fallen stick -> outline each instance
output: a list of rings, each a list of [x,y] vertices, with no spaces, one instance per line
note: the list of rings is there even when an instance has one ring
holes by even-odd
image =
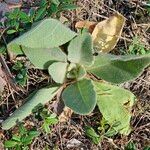
[[[18,87],[17,87],[14,79],[8,67],[4,58],[2,54],[0,54],[0,63],[2,64],[4,71],[5,74],[8,81],[12,88],[16,91],[18,91]]]

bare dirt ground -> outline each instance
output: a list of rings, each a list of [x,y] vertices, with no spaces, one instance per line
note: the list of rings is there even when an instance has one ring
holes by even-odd
[[[95,128],[98,127],[100,120],[100,114],[96,108],[93,113],[88,116],[81,116],[73,114],[73,115],[69,121],[65,123],[60,123],[54,126],[50,134],[40,133],[42,134],[31,143],[30,149],[37,150],[44,150],[45,146],[47,145],[49,149],[66,150],[111,150],[116,149],[123,150],[125,146],[131,141],[136,144],[137,150],[142,150],[146,146],[150,145],[150,82],[150,68],[146,68],[143,74],[138,78],[131,82],[121,85],[132,91],[138,98],[138,100],[133,110],[133,116],[131,122],[132,128],[133,130],[129,136],[124,136],[118,135],[111,138],[106,138],[101,141],[99,145],[93,144],[89,138],[85,135],[84,128],[85,125],[89,125]],[[120,50],[122,49],[127,52],[131,43],[132,43],[133,37],[137,36],[140,38],[140,42],[150,51],[150,17],[148,17],[146,9],[143,5],[142,1],[110,0],[77,0],[76,3],[79,7],[77,10],[63,13],[62,16],[66,18],[69,22],[69,26],[75,31],[75,23],[80,20],[100,21],[110,16],[117,11],[126,17],[126,23],[123,32],[122,37],[120,40],[113,53],[120,54]],[[38,70],[29,69],[28,74],[28,82],[26,87],[18,94],[11,90],[10,87],[7,87],[0,103],[0,122],[7,118],[8,115],[13,112],[16,108],[20,106],[27,95],[32,91],[46,84],[51,82],[49,78],[46,73]],[[10,138],[11,134],[16,132],[14,128],[12,131],[4,131],[0,130],[0,150],[3,150],[3,141]],[[34,117],[31,116],[26,119],[27,124],[34,124],[35,127],[40,130],[41,122],[36,120]],[[52,112],[52,103],[46,105],[46,107]],[[73,140],[77,140],[77,144],[71,147],[70,144]],[[7,64],[10,64],[9,59]]]

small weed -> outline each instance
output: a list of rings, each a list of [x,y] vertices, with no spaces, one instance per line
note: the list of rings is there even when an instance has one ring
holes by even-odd
[[[24,29],[27,29],[28,25],[30,28],[32,21],[31,16],[24,12],[18,8],[15,9],[11,12],[6,13],[7,21],[5,22],[5,26],[8,28],[7,33],[9,35],[16,33],[17,33],[17,34],[22,32],[26,30]]]
[[[127,53],[137,55],[143,54],[142,55],[149,53],[148,52],[145,47],[145,45],[141,43],[140,39],[138,37],[134,37],[133,40],[132,44],[129,46],[129,52]]]
[[[39,4],[39,9],[35,12],[34,21],[37,21],[45,18],[46,17],[54,17],[59,18],[61,12],[63,11],[72,10],[77,8],[77,6],[73,4],[73,0],[41,0]]]
[[[117,134],[118,133],[116,129],[115,131],[115,127],[119,126],[121,124],[117,122],[110,126],[108,122],[103,118],[102,119],[100,123],[100,127],[97,128],[99,133],[98,135],[95,130],[91,127],[87,126],[86,128],[85,126],[85,132],[86,136],[90,138],[94,144],[99,144],[100,141],[105,137],[111,137]]]
[[[21,61],[18,61],[13,65],[12,70],[16,72],[16,76],[15,79],[16,83],[17,83],[22,86],[26,86],[25,85],[27,81],[27,69],[23,64]]]
[[[43,110],[45,111],[41,112],[41,117],[42,117],[44,122],[42,126],[42,128],[47,134],[51,132],[51,130],[50,126],[54,125],[58,123],[58,120],[56,114],[50,114],[46,111],[48,110]]]
[[[6,13],[7,22],[6,20],[4,24],[1,23],[1,26],[6,26],[4,27],[8,28],[7,30],[7,35],[21,34],[25,32],[26,30],[30,29],[33,23],[41,20],[47,17],[59,18],[62,11],[72,10],[77,8],[77,6],[73,4],[73,1],[71,0],[42,0],[36,5],[38,5],[38,9],[34,9],[32,8],[27,12],[29,13],[24,12],[24,11],[17,8],[10,12]]]
[[[129,54],[136,55],[142,55],[150,53],[149,52],[149,51],[144,44],[144,43],[141,42],[139,37],[137,36],[136,35],[133,39],[132,43],[129,45],[128,51],[127,52],[124,48],[120,48],[119,50],[121,55],[131,55]]]
[[[6,141],[5,142],[4,144],[6,148],[10,149],[19,150],[23,150],[21,149],[25,150],[29,150],[29,146],[34,138],[38,136],[39,134],[39,132],[34,129],[32,130],[27,130],[21,123],[19,126],[19,130],[18,134],[13,135],[11,139]]]
[[[134,143],[130,141],[127,145],[126,147],[125,145],[125,150],[136,150],[136,147]]]
[[[100,137],[95,131],[92,127],[88,126],[85,127],[85,132],[86,136],[90,138],[94,144],[98,144],[100,142],[101,138]]]
[[[45,108],[41,105],[40,105],[36,107],[35,108],[33,111],[34,115],[35,113],[35,118],[39,120],[43,120],[42,128],[47,134],[51,132],[51,126],[57,124],[58,122],[58,120],[56,114],[50,114],[50,112]]]

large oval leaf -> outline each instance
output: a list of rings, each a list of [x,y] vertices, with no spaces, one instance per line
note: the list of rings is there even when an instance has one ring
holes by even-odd
[[[27,100],[26,103],[19,108],[7,119],[3,122],[2,123],[2,128],[5,130],[7,130],[14,126],[17,123],[15,122],[21,121],[25,118],[32,113],[33,108],[40,104],[44,104],[51,100],[56,94],[58,89],[58,87],[47,87],[49,88],[44,88],[32,93]]]
[[[62,98],[63,99],[66,106],[70,108],[75,112],[79,114],[81,114],[85,115],[90,113],[94,108],[96,104],[96,95],[95,93],[93,84],[91,80],[84,79],[79,81],[78,81],[75,83],[70,85],[63,91]]]
[[[146,66],[147,67],[150,63],[150,55],[145,55],[137,56],[133,55],[123,56],[118,56],[107,54],[99,54],[99,55],[95,57],[95,61],[93,66],[87,68],[87,71],[94,74],[95,75],[106,81],[118,84],[131,80],[132,80],[138,76],[140,75],[140,74]]]
[[[68,63],[58,62],[53,63],[52,65],[50,65],[48,69],[49,73],[54,81],[57,83],[63,83],[66,77],[66,75]]]
[[[127,135],[129,134],[131,130],[130,125],[131,113],[132,107],[135,101],[135,97],[131,92],[116,86],[111,85],[106,83],[96,82],[94,82],[95,87],[97,95],[97,104],[101,113],[110,126],[113,127],[114,131],[117,131],[114,133],[118,133],[118,132],[122,134]]]
[[[36,48],[34,49],[30,48],[22,47],[22,51],[23,50],[25,54],[34,66],[39,69],[48,69],[49,65],[50,65],[54,62],[58,61],[65,62],[67,61],[67,57],[65,53],[59,48],[43,49],[38,49],[40,48],[36,49]]]
[[[85,33],[79,35],[71,41],[68,48],[68,60],[71,62],[81,64],[87,66],[92,65],[93,61],[92,46],[92,39],[90,35],[91,34]]]
[[[64,44],[71,40],[72,38],[76,36],[76,33],[72,31],[68,28],[66,27],[57,20],[53,19],[46,19],[42,21],[41,21],[38,23],[30,30],[21,36],[17,38],[10,43],[8,45],[8,51],[11,52],[12,52],[17,55],[18,54],[22,54],[20,47],[20,45],[25,47],[32,48],[40,48],[44,49],[49,48],[59,47],[59,46]]]

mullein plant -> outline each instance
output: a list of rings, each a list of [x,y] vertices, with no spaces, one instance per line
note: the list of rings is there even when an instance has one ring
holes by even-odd
[[[32,109],[39,104],[44,104],[53,99],[62,88],[61,97],[65,105],[71,109],[76,113],[82,115],[87,115],[91,113],[97,105],[103,117],[107,122],[111,126],[115,124],[115,126],[113,126],[114,134],[120,133],[121,134],[128,135],[131,130],[130,123],[132,107],[137,98],[131,92],[120,87],[118,85],[134,79],[140,75],[145,67],[147,67],[150,63],[150,55],[132,55],[118,56],[98,51],[90,33],[84,30],[82,32],[76,33],[72,31],[57,20],[49,18],[39,22],[28,31],[8,44],[7,48],[11,59],[13,59],[19,55],[24,55],[28,58],[35,68],[47,70],[54,81],[54,84],[43,88],[33,92],[22,106],[15,111],[11,116],[2,123],[2,128],[5,130],[12,128],[16,123],[22,121],[26,117],[32,113]]]

